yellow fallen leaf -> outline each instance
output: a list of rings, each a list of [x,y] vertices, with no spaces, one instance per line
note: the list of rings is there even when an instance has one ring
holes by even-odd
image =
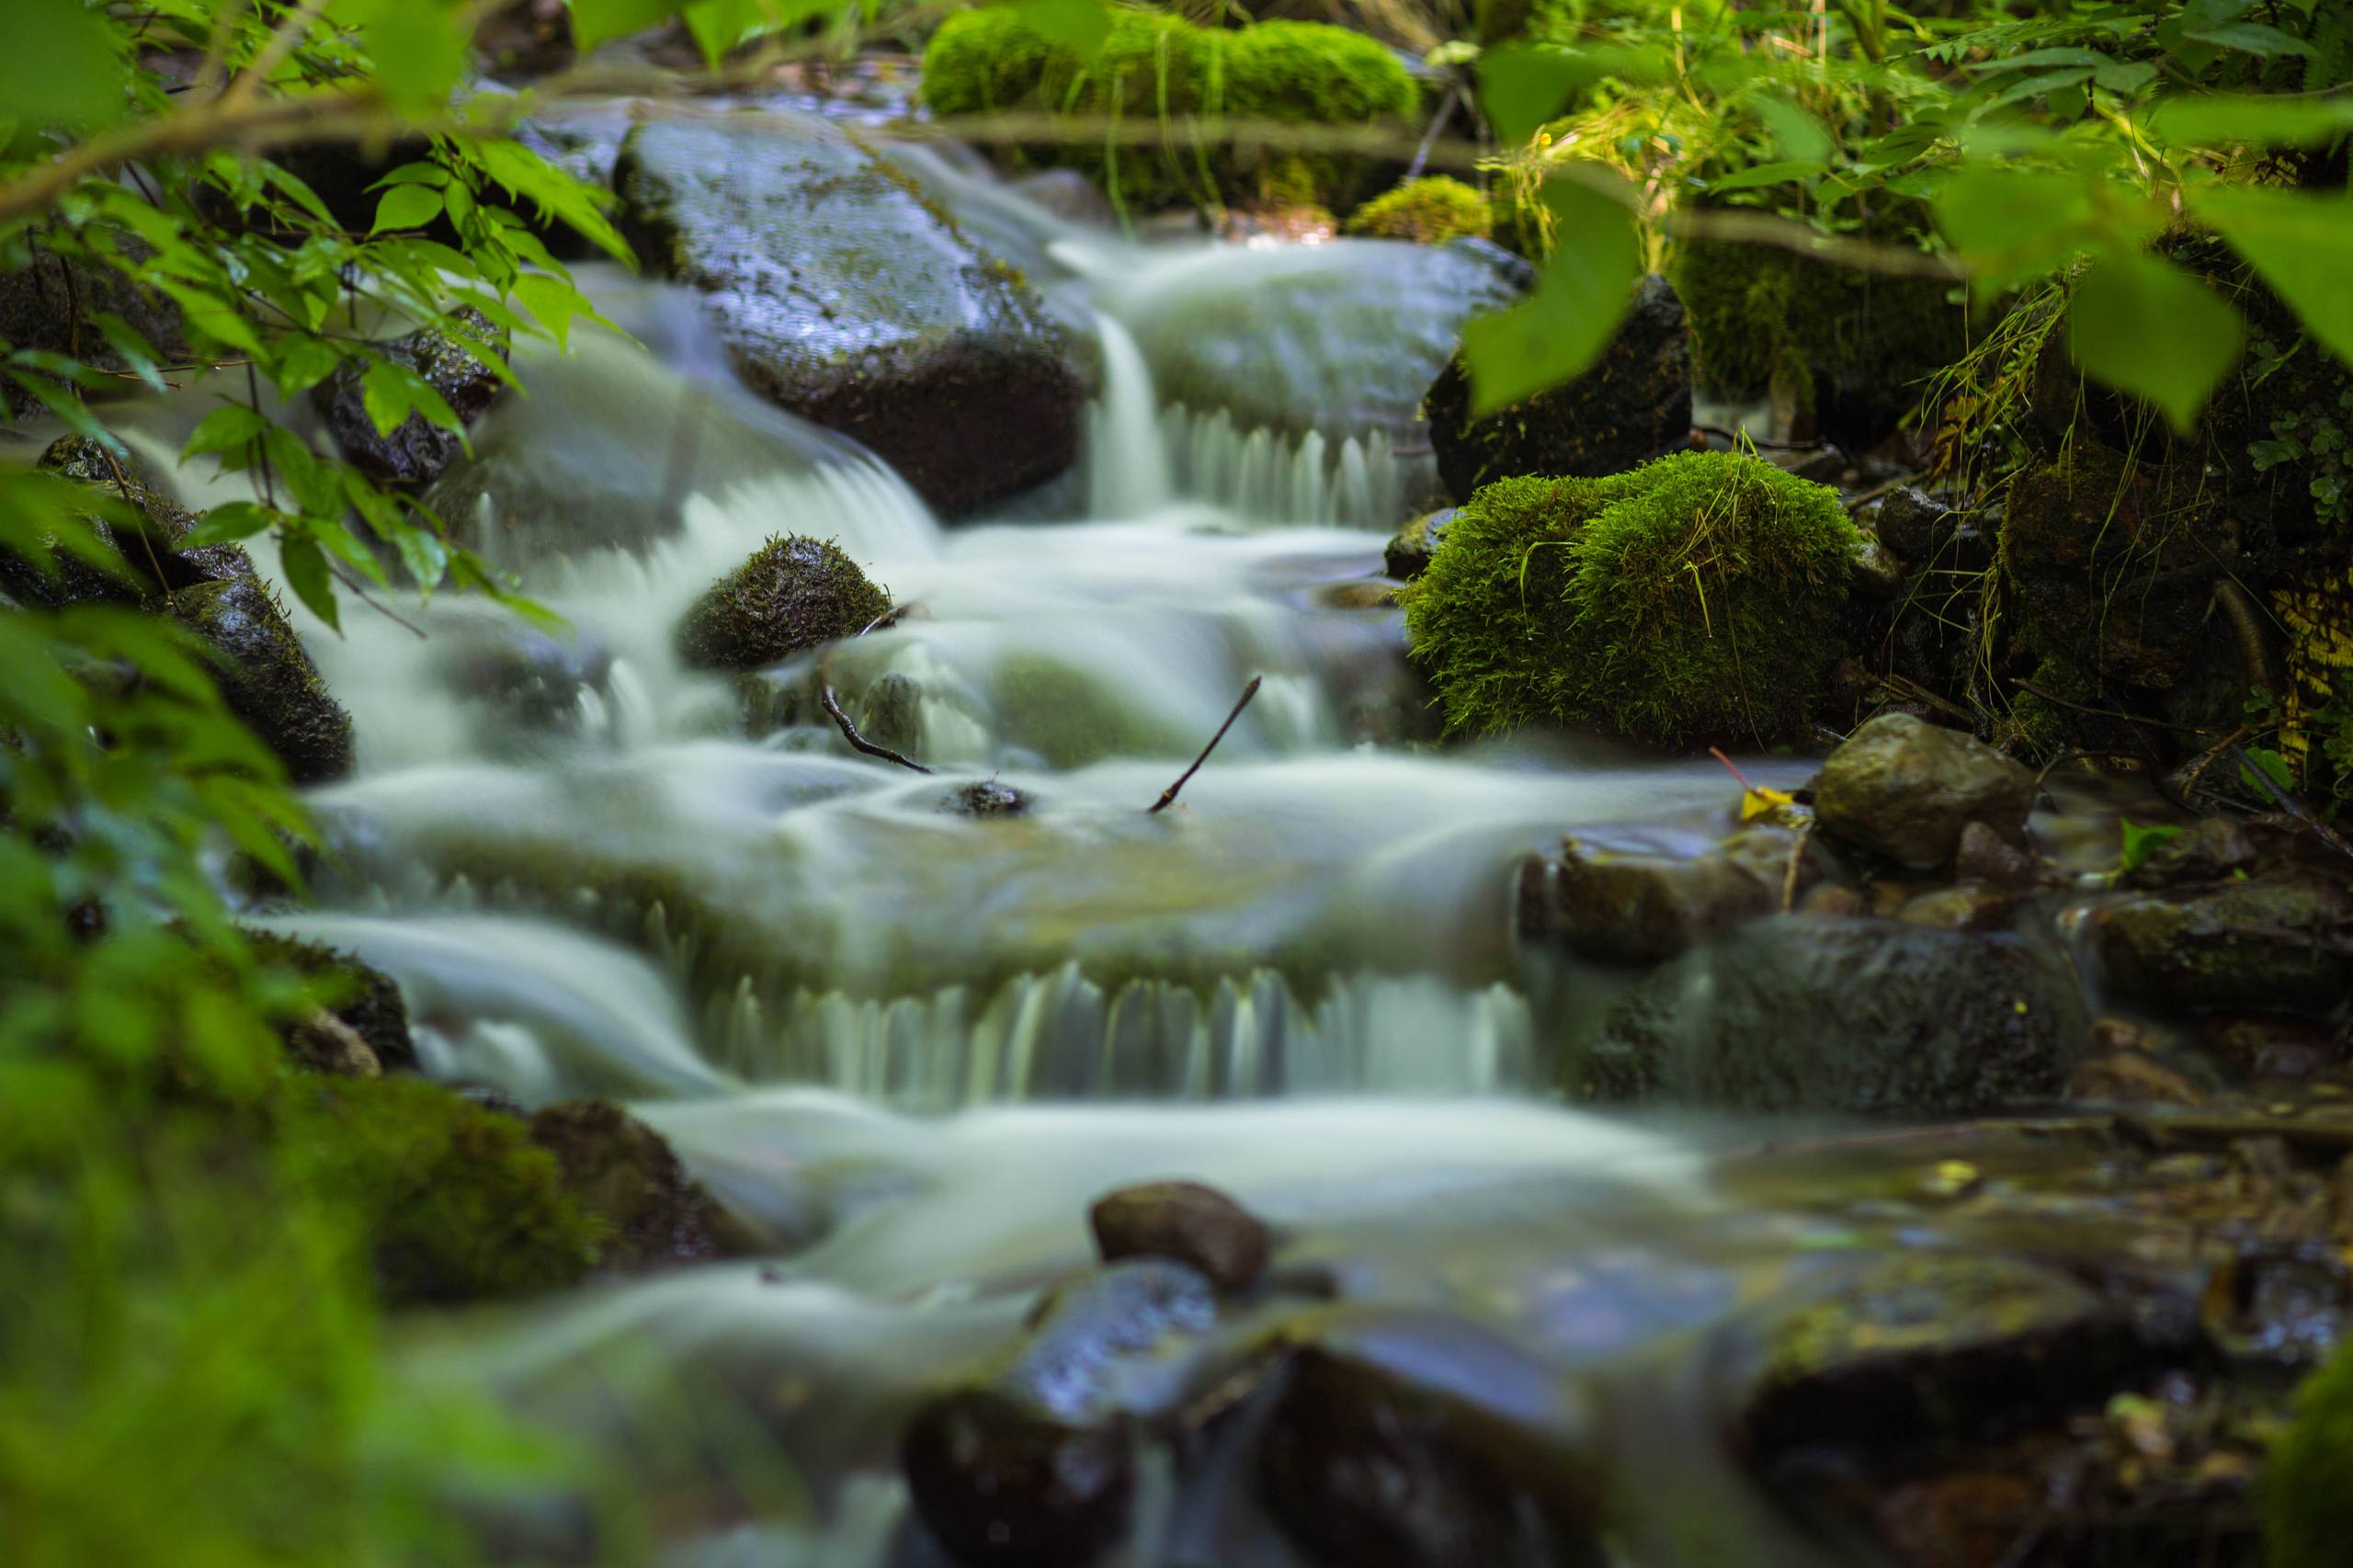
[[[1790,793],[1768,788],[1751,787],[1745,790],[1741,800],[1740,819],[1744,824],[1795,805],[1794,798]]]

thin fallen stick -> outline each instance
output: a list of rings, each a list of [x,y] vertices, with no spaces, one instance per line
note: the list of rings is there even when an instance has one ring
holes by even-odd
[[[913,760],[897,752],[869,741],[862,736],[839,704],[830,683],[821,683],[821,700],[825,710],[835,721],[847,742],[858,752],[883,759],[919,773],[932,776],[935,770]]]
[[[1247,684],[1226,719],[1190,766],[1164,791],[1155,803],[1149,808],[1147,814],[1156,814],[1175,802],[1180,790],[1200,768],[1259,690],[1263,677],[1255,675]]]

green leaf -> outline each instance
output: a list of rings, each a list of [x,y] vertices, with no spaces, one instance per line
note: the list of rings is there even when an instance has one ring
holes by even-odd
[[[2263,786],[2267,779],[2280,791],[2292,791],[2295,786],[2292,771],[2286,758],[2277,751],[2267,748],[2245,747],[2245,763],[2239,769],[2239,781],[2249,790],[2268,796]]]
[[[2157,233],[2167,219],[2165,210],[2120,184],[2101,176],[1967,163],[1943,183],[1931,201],[1938,226],[1971,271],[1972,286],[1983,298],[2054,271],[2087,249],[2107,253],[2136,250]]]
[[[2098,87],[2121,96],[2128,96],[2136,92],[2156,78],[2159,71],[2154,64],[2144,62],[2111,62],[2096,68],[2092,79]]]
[[[224,403],[202,418],[186,441],[181,455],[184,460],[206,454],[241,449],[264,434],[268,427],[267,422],[244,404]]]
[[[609,40],[633,34],[679,12],[684,0],[571,0],[572,22],[575,46],[583,55]]]
[[[1712,181],[1708,187],[1713,193],[1768,186],[1815,176],[1827,172],[1827,165],[1820,162],[1798,161],[1757,165]]]
[[[260,339],[232,301],[205,289],[165,276],[150,276],[153,283],[180,304],[188,323],[202,341],[259,358],[263,352]]]
[[[400,185],[388,189],[381,199],[371,233],[421,228],[441,215],[445,205],[443,192],[423,185]]]
[[[1541,125],[1557,116],[1591,73],[1577,58],[1562,51],[1524,44],[1506,44],[1487,51],[1481,62],[1479,93],[1482,110],[1498,141],[1508,146],[1526,143]]]
[[[2145,864],[2159,846],[2182,835],[2182,828],[2165,825],[2139,825],[2128,819],[2119,818],[2122,842],[2118,869],[2128,873]]]
[[[180,543],[183,548],[238,541],[272,528],[285,520],[283,514],[252,502],[231,502],[216,506],[205,513]]]
[[[2066,324],[2067,343],[2074,360],[2089,375],[2115,388],[2146,399],[2162,410],[2177,431],[2188,433],[2207,399],[2237,360],[2245,325],[2237,311],[2191,273],[2144,254],[2131,250],[2105,256],[2086,274],[2075,290]]]
[[[442,108],[466,74],[471,33],[463,13],[446,0],[369,0],[352,8],[365,28],[367,46],[375,67],[374,79],[395,107],[408,113],[420,114]]]
[[[515,279],[511,296],[529,311],[560,348],[566,347],[571,321],[586,304],[577,290],[562,279],[542,274],[522,274]]]
[[[13,119],[29,127],[63,126],[83,130],[118,119],[125,109],[128,73],[106,14],[77,0],[6,0],[0,4],[0,106]]]
[[[1072,51],[1084,62],[1092,62],[1099,56],[1110,32],[1111,17],[1104,0],[1013,0],[1010,7],[1031,30]]]
[[[318,541],[305,533],[290,533],[280,536],[279,551],[285,581],[295,596],[330,628],[339,631],[339,620],[328,562]]]
[[[1826,165],[1836,155],[1836,143],[1816,118],[1794,101],[1773,92],[1757,95],[1751,106],[1762,123],[1781,160],[1790,162],[1818,162]]]
[[[2275,28],[2253,22],[2235,22],[2224,26],[2186,34],[2188,39],[2266,58],[2285,54],[2310,55],[2314,51],[2310,44]]]
[[[2015,70],[2068,66],[2100,67],[2112,63],[2109,56],[2084,48],[2060,47],[2027,51],[2013,54],[1999,55],[1971,65],[1970,69],[1981,76]]]
[[[680,13],[708,63],[714,68],[729,53],[762,30],[765,17],[759,0],[696,0]]]
[[[2308,194],[2282,189],[2216,184],[2188,192],[2190,214],[2218,229],[2228,242],[2290,305],[2314,336],[2342,360],[2353,364],[2353,196]]]
[[[2216,94],[2165,98],[2153,107],[2147,123],[2154,137],[2173,147],[2214,147],[2238,143],[2282,147],[2314,147],[2324,145],[2353,125],[2353,96],[2307,99],[2259,94]]]
[[[369,364],[363,379],[363,406],[379,436],[386,436],[406,420],[412,405],[408,386],[392,362],[380,359]]]
[[[1558,220],[1556,246],[1529,298],[1505,311],[1476,317],[1463,330],[1463,350],[1472,386],[1473,415],[1485,415],[1580,374],[1600,356],[1625,313],[1642,270],[1641,245],[1630,208],[1597,189],[1557,176],[1547,187],[1546,198]]]

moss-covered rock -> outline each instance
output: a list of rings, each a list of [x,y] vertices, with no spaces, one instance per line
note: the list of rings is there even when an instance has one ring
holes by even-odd
[[[238,580],[206,583],[174,593],[168,611],[206,642],[215,654],[215,671],[225,704],[284,761],[290,778],[299,784],[321,782],[348,774],[353,764],[352,718],[330,694],[289,621],[260,583]]]
[[[2133,896],[2100,911],[2093,927],[2104,981],[2124,997],[2166,1010],[2217,1012],[2284,1010],[2325,1016],[2353,994],[2353,899],[2339,886],[2317,881],[2244,881],[2192,894]]]
[[[607,1100],[581,1099],[546,1107],[533,1115],[528,1127],[530,1140],[555,1155],[566,1194],[606,1227],[599,1259],[605,1267],[627,1272],[720,1256],[723,1219],[705,1189],[688,1176],[667,1142],[653,1129]]]
[[[995,672],[989,690],[1000,744],[1030,752],[1051,768],[1076,768],[1110,756],[1178,756],[1199,746],[1141,711],[1110,684],[1074,666],[1043,655],[1017,654],[1003,661]]]
[[[248,931],[245,936],[263,963],[288,971],[301,987],[302,1002],[333,1017],[362,1043],[381,1071],[415,1070],[417,1059],[405,1001],[392,977],[344,951],[321,944],[270,933]],[[313,1041],[293,1038],[301,1019],[280,1029],[300,1065],[324,1066],[304,1054]]]
[[[1925,377],[1960,358],[1970,344],[1966,310],[1954,297],[1956,286],[1942,279],[1887,277],[1813,260],[1777,247],[1744,243],[1697,240],[1674,248],[1666,272],[1689,313],[1694,376],[1702,392],[1741,402],[1772,393],[1825,437],[1855,450],[1878,443],[1919,403]]]
[[[53,608],[94,601],[134,605],[154,602],[175,590],[219,581],[258,581],[245,551],[234,544],[188,546],[183,541],[198,521],[196,516],[152,486],[128,456],[114,454],[90,437],[68,436],[52,442],[40,459],[40,468],[85,486],[107,504],[116,521],[94,509],[83,519],[100,545],[118,558],[121,572],[107,572],[60,552],[49,572],[10,551],[0,550],[0,585],[24,603]]]
[[[1622,472],[1687,444],[1691,432],[1691,374],[1684,309],[1671,286],[1656,275],[1643,278],[1625,320],[1598,360],[1580,376],[1484,416],[1472,416],[1470,378],[1460,352],[1450,358],[1423,399],[1433,450],[1448,491],[1461,501],[1490,482],[1518,476],[1597,476]]]
[[[1449,506],[1427,513],[1406,523],[1384,548],[1383,562],[1385,574],[1401,581],[1412,580],[1426,570],[1457,509]]]
[[[855,635],[892,608],[891,599],[835,543],[795,535],[773,539],[741,566],[713,585],[689,610],[677,630],[675,642],[683,660],[697,667],[724,670],[755,670],[839,639]]]
[[[1605,478],[1513,479],[1485,487],[1459,510],[1425,573],[1401,591],[1415,655],[1428,668],[1452,734],[1489,734],[1542,722],[1601,728],[1649,744],[1783,743],[1801,734],[1839,649],[1832,628],[1860,540],[1834,490],[1794,478],[1756,459],[1727,453],[1677,453],[1625,474]]]
[[[2353,1538],[2353,1488],[2345,1483],[2353,1471],[2353,1349],[2344,1350],[2297,1391],[2294,1418],[2276,1441],[2258,1482],[2257,1494],[2268,1568],[2338,1568]]]
[[[1365,203],[1347,220],[1344,232],[1354,237],[1438,244],[1459,238],[1489,238],[1494,225],[1494,215],[1487,198],[1467,183],[1440,175],[1404,182]]]
[[[652,119],[630,132],[614,175],[624,228],[647,268],[699,290],[745,382],[780,407],[855,437],[890,463],[942,514],[962,515],[1052,479],[1074,459],[1086,385],[1071,338],[1020,273],[976,242],[904,171],[832,123],[768,109],[757,115]]]
[[[314,1188],[358,1215],[382,1298],[392,1305],[440,1304],[531,1294],[559,1288],[580,1279],[596,1262],[604,1228],[564,1191],[557,1157],[531,1141],[522,1122],[421,1078],[404,1075],[376,1079],[335,1078],[305,1085],[288,1112],[289,1144]]]
[[[1202,28],[1161,12],[1114,9],[1105,47],[1092,63],[1039,33],[1016,8],[990,7],[957,12],[941,24],[926,51],[922,89],[927,105],[943,116],[1022,111],[1166,120],[1172,131],[1163,143],[1128,148],[1079,138],[1026,148],[1029,160],[1074,165],[1096,176],[1129,209],[1148,210],[1187,202],[1251,205],[1310,200],[1343,211],[1354,203],[1373,169],[1367,156],[1236,149],[1196,142],[1181,131],[1186,118],[1213,116],[1337,126],[1404,122],[1419,108],[1418,87],[1399,59],[1372,40],[1343,28],[1278,20],[1233,29]]]
[[[440,426],[414,411],[389,431],[380,432],[365,406],[365,361],[347,360],[336,371],[311,389],[310,399],[344,457],[376,484],[401,489],[421,489],[438,477],[465,449],[464,431]],[[439,395],[465,426],[485,413],[504,384],[496,372],[475,353],[473,347],[438,328],[425,328],[381,345],[383,357],[416,374]],[[468,307],[457,312],[456,322],[483,345],[504,353],[506,335],[477,310]]]
[[[131,328],[165,364],[182,362],[189,352],[183,310],[168,295],[136,281],[122,269],[58,256],[44,247],[28,243],[22,253],[0,254],[0,261],[21,259],[24,265],[0,274],[0,338],[13,348],[70,356],[101,370],[127,372],[131,366],[95,323],[98,314],[111,313]],[[12,378],[0,379],[0,405],[15,417],[46,413],[41,402]],[[131,258],[148,255],[142,243],[124,233],[115,240]],[[125,381],[126,392],[137,383]]]

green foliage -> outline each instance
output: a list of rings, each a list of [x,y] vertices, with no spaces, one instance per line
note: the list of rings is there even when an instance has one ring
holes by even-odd
[[[1598,479],[1511,479],[1483,488],[1456,514],[1425,573],[1401,591],[1415,654],[1428,667],[1451,733],[1491,734],[1544,722],[1606,728],[1647,744],[1784,743],[1802,733],[1838,647],[1831,629],[1860,539],[1835,494],[1745,455],[1679,452],[1625,474]]]
[[[1092,146],[1076,132],[1065,142],[1041,141],[1026,149],[1029,158],[1076,166],[1100,179],[1121,205],[1144,210],[1190,201],[1210,204],[1302,199],[1343,210],[1354,202],[1370,169],[1364,157],[1222,146],[1204,135],[1199,122],[1209,119],[1264,120],[1323,126],[1373,125],[1404,121],[1418,107],[1418,89],[1400,62],[1371,40],[1339,28],[1306,22],[1267,22],[1235,29],[1204,28],[1159,12],[1114,7],[1099,51],[1090,59],[1038,27],[1029,8],[1002,6],[958,13],[942,24],[925,51],[923,91],[929,107],[941,115],[984,115],[1011,111],[1088,117],[1111,129],[1140,119],[1163,127],[1155,146],[1123,145],[1115,134]]]
[[[1424,244],[1441,244],[1459,237],[1487,238],[1493,228],[1493,215],[1488,199],[1474,187],[1449,176],[1427,176],[1402,184],[1365,203],[1347,222],[1345,232],[1358,237],[1402,240]]]
[[[2164,845],[2181,836],[2184,830],[2177,827],[2161,824],[2146,825],[2134,824],[2129,819],[2120,818],[2120,846],[2118,868],[2120,872],[2130,872],[2147,863],[2151,857]]]

